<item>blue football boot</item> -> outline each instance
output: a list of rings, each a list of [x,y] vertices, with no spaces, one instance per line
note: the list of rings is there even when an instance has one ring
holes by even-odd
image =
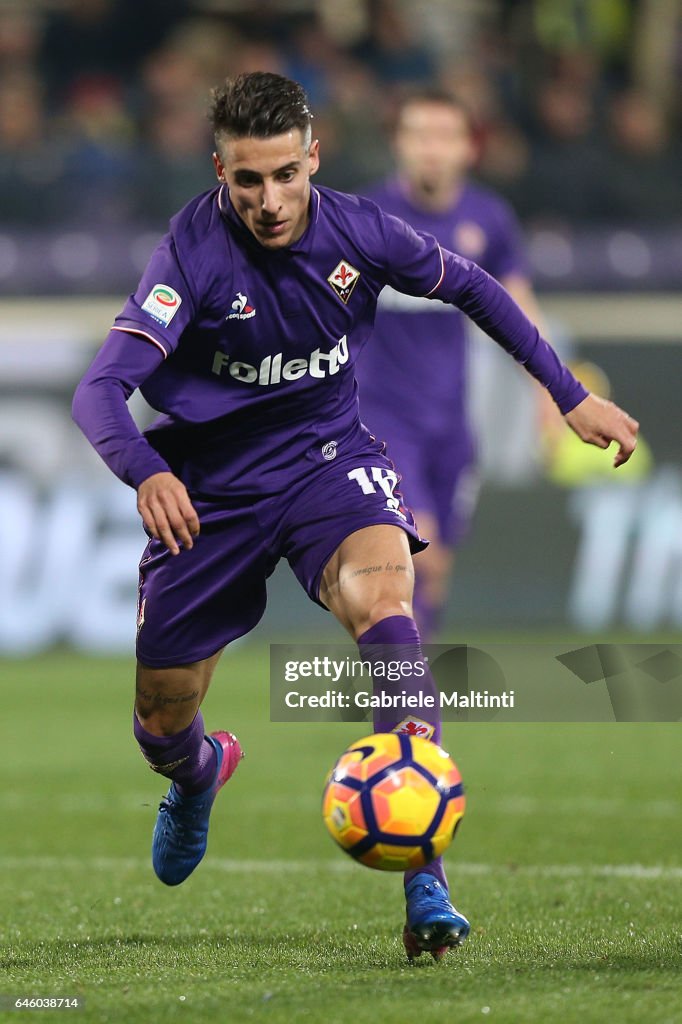
[[[449,948],[459,946],[469,934],[470,925],[467,919],[454,908],[449,899],[448,891],[435,876],[427,872],[420,872],[410,881],[405,890],[407,919],[403,933],[403,941],[408,958],[412,960],[424,951],[430,952],[434,960],[438,961],[443,957]]]
[[[219,730],[206,737],[216,749],[217,763],[215,778],[212,784],[206,791],[193,795],[181,795],[172,782],[167,795],[161,802],[152,840],[152,863],[158,878],[167,885],[174,886],[183,882],[201,861],[206,851],[210,812],[217,793],[233,774],[243,755],[239,742],[233,734]]]

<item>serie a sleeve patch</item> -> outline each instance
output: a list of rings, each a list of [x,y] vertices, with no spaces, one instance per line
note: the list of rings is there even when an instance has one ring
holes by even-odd
[[[150,316],[165,327],[169,325],[182,303],[182,298],[173,288],[165,284],[155,284],[151,290],[141,307],[143,311],[147,312]]]

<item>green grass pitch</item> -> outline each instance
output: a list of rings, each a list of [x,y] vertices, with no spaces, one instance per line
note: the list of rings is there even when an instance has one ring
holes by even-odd
[[[2,664],[2,785],[0,789],[0,996],[80,997],[83,1011],[2,1011],[2,1019],[156,1022],[241,1022],[367,1024],[419,1021],[488,1021],[504,1024],[608,1021],[665,1024],[682,1021],[682,869],[679,724],[524,725],[446,724],[444,742],[462,770],[469,797],[466,819],[446,859],[455,903],[473,922],[468,944],[436,966],[427,956],[408,967],[399,938],[403,915],[400,878],[358,867],[337,850],[324,829],[318,809],[324,775],[348,741],[358,736],[358,724],[278,725],[268,722],[267,647],[255,642],[224,657],[204,706],[207,725],[237,731],[248,756],[215,805],[207,859],[184,885],[170,891],[154,879],[149,859],[150,836],[164,782],[145,767],[131,736],[132,661],[59,654]]]

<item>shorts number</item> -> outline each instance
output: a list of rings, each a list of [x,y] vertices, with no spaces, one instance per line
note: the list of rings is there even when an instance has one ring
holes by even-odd
[[[385,494],[388,508],[398,510],[401,502],[393,493],[398,481],[395,471],[380,467],[370,466],[371,478],[364,467],[357,468],[347,473],[348,479],[356,481],[365,495],[377,494],[377,484],[380,490]]]

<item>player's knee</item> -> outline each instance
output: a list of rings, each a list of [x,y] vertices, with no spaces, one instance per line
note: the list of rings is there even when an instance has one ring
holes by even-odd
[[[136,700],[135,707],[135,713],[140,723],[146,731],[156,736],[172,736],[184,730],[193,721],[199,706],[186,706],[182,709],[165,707],[154,707]]]
[[[393,616],[413,617],[412,602],[406,599],[386,598],[381,598],[372,602],[366,608],[357,610],[352,620],[352,630],[356,640],[380,621]]]
[[[431,603],[439,603],[445,600],[448,591],[449,577],[448,573],[441,571],[435,571],[431,572],[425,572],[418,577],[418,584]]]
[[[452,557],[446,549],[441,548],[432,552],[428,549],[419,556],[415,561],[416,583],[429,600],[436,603],[444,600],[447,594],[452,568]]]
[[[176,670],[150,669],[139,665],[136,682],[135,713],[143,728],[154,735],[164,736],[173,735],[181,731],[189,725],[195,716],[201,702],[202,688],[194,673]]]

